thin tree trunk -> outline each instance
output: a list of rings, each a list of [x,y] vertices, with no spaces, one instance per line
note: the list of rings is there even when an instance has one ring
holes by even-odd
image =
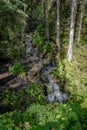
[[[81,31],[82,27],[82,23],[83,17],[85,10],[85,6],[87,1],[85,0],[83,0],[81,11],[80,20],[79,26],[78,37],[78,46],[80,43]]]
[[[71,22],[70,29],[69,42],[68,51],[67,58],[69,62],[72,60],[72,57],[73,53],[72,55],[73,51],[73,47],[74,35],[75,22],[76,12],[76,0],[72,0],[71,14]]]
[[[50,10],[53,5],[53,4],[55,0],[47,0],[49,1],[48,8],[48,12]]]
[[[60,49],[60,8],[59,10],[60,6],[60,2],[61,1],[57,0],[57,19],[56,32],[57,36],[56,34],[56,43],[58,47],[58,52]]]
[[[25,24],[23,28],[22,26],[22,30],[21,39],[21,44],[23,44],[24,34],[25,26]],[[24,12],[26,13],[27,6],[24,6]]]
[[[47,41],[49,41],[49,21],[48,14],[49,16],[48,5],[48,0],[44,0],[44,9],[45,21],[45,33]]]

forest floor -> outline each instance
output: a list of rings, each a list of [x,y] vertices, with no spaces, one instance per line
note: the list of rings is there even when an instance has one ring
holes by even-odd
[[[12,65],[10,61],[8,60],[10,59],[2,59],[0,65],[0,90],[2,90],[2,89],[7,87],[14,88],[24,87],[25,88],[28,84],[28,82],[32,82],[39,83],[41,80],[41,72],[44,67],[50,64],[51,64],[52,60],[52,57],[44,56],[44,54],[40,53],[38,49],[35,47],[33,47],[32,54],[28,56],[28,58],[22,61],[22,63],[26,70],[26,75],[22,76],[23,75],[15,75],[14,77],[14,75],[10,73],[9,68]]]
[[[83,45],[81,46],[74,46],[73,57],[73,59],[71,63],[66,62],[66,60],[64,61],[65,65],[65,71],[67,72],[66,77],[66,81],[67,81],[66,85],[66,89],[69,89],[70,92],[73,96],[81,106],[83,108],[87,109],[87,45]]]
[[[47,55],[45,55],[42,53],[35,47],[33,51],[34,55],[29,56],[29,58],[24,61],[23,62],[24,67],[25,65],[26,71],[26,75],[19,75],[15,76],[10,73],[8,68],[11,65],[10,62],[6,62],[2,64],[1,63],[0,78],[0,114],[1,123],[0,121],[1,128],[5,126],[6,127],[8,128],[8,124],[13,124],[12,128],[16,128],[17,127],[21,129],[24,128],[27,130],[31,129],[32,130],[47,130],[51,129],[58,130],[58,128],[61,130],[65,129],[69,129],[69,128],[77,130],[79,129],[83,130],[87,129],[87,55],[86,50],[87,52],[87,46],[85,45],[80,47],[74,46],[73,57],[72,61],[70,64],[66,59],[66,57],[63,57],[61,61],[57,64],[56,64],[55,68],[51,74],[52,74],[53,78],[56,82],[60,82],[63,83],[63,86],[66,91],[69,92],[70,96],[68,101],[64,104],[59,103],[55,101],[54,103],[47,103],[46,98],[43,93],[42,86],[43,85],[48,86],[48,84],[43,73],[44,68],[50,64],[52,64],[53,59]],[[7,78],[7,77],[11,77],[9,76],[13,77],[13,79]],[[8,88],[3,91],[3,87]],[[66,52],[67,52],[66,46],[65,48]],[[8,79],[7,81],[6,78]],[[4,80],[5,77],[5,81]]]

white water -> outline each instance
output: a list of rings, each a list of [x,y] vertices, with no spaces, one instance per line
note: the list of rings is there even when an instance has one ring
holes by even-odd
[[[53,69],[54,70],[55,69],[54,65],[50,66],[52,65],[48,65],[45,69],[42,70],[42,72],[47,79],[48,79],[49,83],[48,87],[46,88],[48,89],[47,92],[46,100],[51,103],[55,101],[58,101],[59,103],[63,103],[67,101],[68,97],[66,93],[62,93],[60,90],[60,86],[54,81],[50,75]],[[32,41],[30,37],[28,37],[27,41],[26,54],[26,58],[27,60],[31,53],[32,55],[33,53]]]
[[[64,103],[68,98],[68,97],[66,93],[62,93],[59,88],[59,85],[53,81],[53,78],[52,80],[50,74],[48,78],[50,85],[49,83],[48,90],[47,101],[51,103],[51,102],[58,101],[60,103]]]
[[[47,92],[47,96],[46,97],[47,101],[51,103],[55,101],[58,101],[59,103],[63,103],[67,101],[68,97],[66,93],[62,93],[60,90],[60,86],[54,81],[50,75],[50,72],[55,68],[48,66],[45,71],[45,73],[49,82],[49,84],[47,88],[48,88]]]
[[[26,60],[32,52],[32,41],[30,37],[27,38],[27,42],[26,53]]]

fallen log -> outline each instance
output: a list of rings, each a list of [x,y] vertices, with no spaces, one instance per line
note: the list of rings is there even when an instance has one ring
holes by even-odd
[[[36,64],[28,71],[27,75],[27,79],[30,81],[35,82],[39,82],[41,79],[40,73],[43,68],[44,67],[49,64],[51,63],[51,59],[50,58],[46,58],[48,59],[44,59],[43,61],[40,61]]]
[[[34,75],[40,71],[44,66],[48,65],[51,61],[51,59],[49,58],[47,59],[46,59],[42,61],[40,61],[36,64],[29,70],[28,74],[33,74]]]

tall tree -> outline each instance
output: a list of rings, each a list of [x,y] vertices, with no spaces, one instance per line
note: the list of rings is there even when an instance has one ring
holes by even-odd
[[[55,0],[47,0],[49,1],[48,8],[48,12],[50,10],[53,5],[53,4]]]
[[[79,29],[78,34],[78,46],[80,42],[81,33],[82,25],[83,16],[85,11],[85,6],[87,1],[85,0],[83,0],[82,3],[82,5],[80,17]]]
[[[26,26],[25,24],[22,28],[21,37],[21,44],[23,44],[24,35],[25,27]],[[25,13],[26,14],[27,5],[25,4],[23,8],[25,8],[23,10]]]
[[[24,8],[26,5],[26,3],[21,0],[0,0],[0,19],[1,17],[0,22],[0,51],[1,55],[9,56],[11,57],[15,57],[15,58],[19,56],[20,58],[19,54],[20,56],[22,52],[21,49],[21,44],[18,44],[22,42],[21,41],[22,31],[26,23],[27,14],[24,12]]]
[[[48,4],[48,0],[44,0],[44,10],[45,22],[45,33],[47,41],[49,41],[49,17]]]
[[[70,29],[69,42],[68,51],[67,58],[69,62],[72,60],[73,47],[74,35],[75,24],[76,10],[76,0],[72,0],[71,13],[71,22]]]
[[[58,48],[58,52],[60,49],[60,1],[58,0],[56,0],[57,4],[57,19],[56,32],[56,41]]]

